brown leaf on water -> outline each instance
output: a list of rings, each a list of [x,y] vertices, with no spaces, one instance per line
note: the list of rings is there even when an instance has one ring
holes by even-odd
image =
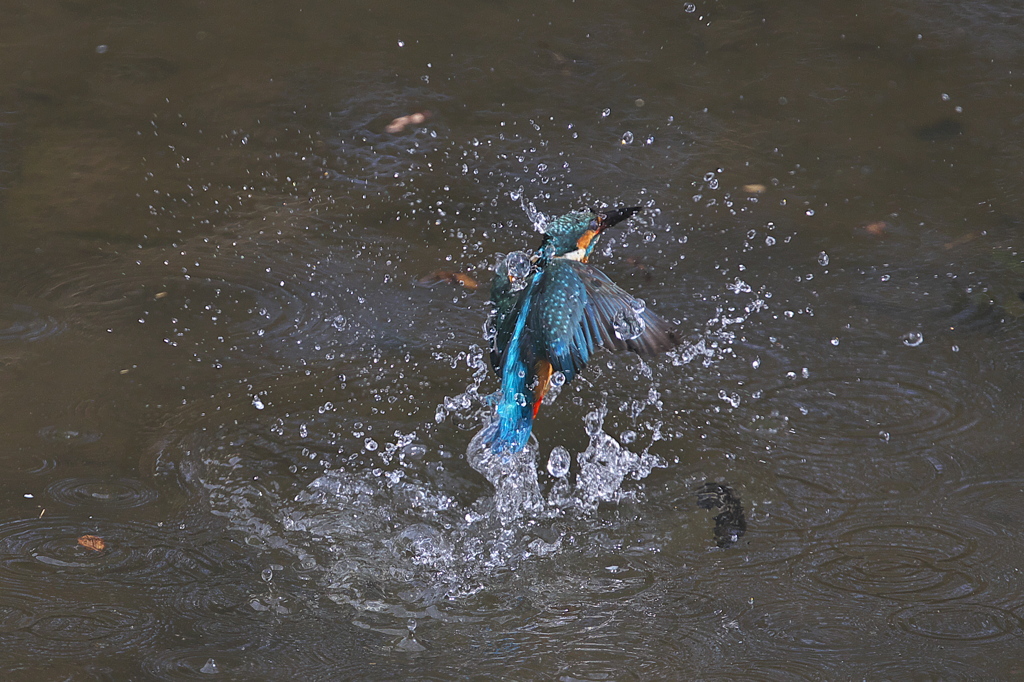
[[[104,540],[98,536],[90,535],[84,535],[78,538],[78,544],[92,551],[103,551],[106,546]]]
[[[862,229],[869,234],[873,236],[880,236],[886,233],[889,228],[889,224],[884,221],[876,221],[862,226]]]
[[[951,250],[969,242],[978,237],[977,233],[973,232],[963,235],[952,241],[943,245],[946,250]]]
[[[389,124],[385,128],[385,132],[392,134],[401,132],[411,125],[419,125],[425,122],[433,115],[428,109],[423,111],[414,113],[409,115],[397,117]]]
[[[468,289],[474,290],[478,288],[479,284],[473,277],[465,273],[442,270],[438,270],[431,273],[420,278],[417,282],[420,286],[431,287],[439,283],[444,282],[455,284],[460,284]]]

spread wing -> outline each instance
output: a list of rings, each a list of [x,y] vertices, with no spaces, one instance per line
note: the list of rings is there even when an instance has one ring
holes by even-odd
[[[629,350],[647,358],[669,350],[681,341],[668,322],[646,307],[643,302],[624,291],[599,270],[591,266],[573,261],[568,261],[578,274],[586,292],[585,318],[595,341],[612,350]]]
[[[672,348],[680,342],[677,334],[665,320],[647,308],[643,302],[627,293],[596,268],[576,261],[557,258],[546,267],[535,291],[537,302],[530,313],[529,327],[534,331],[534,341],[538,357],[547,357],[555,370],[563,373],[568,382],[586,365],[596,348],[602,346],[611,350],[630,350],[644,357],[651,357]]]

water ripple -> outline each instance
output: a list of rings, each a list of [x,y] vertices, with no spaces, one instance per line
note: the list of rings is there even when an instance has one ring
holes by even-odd
[[[972,429],[977,423],[985,408],[998,403],[999,391],[985,381],[968,382],[964,373],[937,367],[924,374],[916,366],[884,363],[866,357],[861,363],[855,358],[848,363],[837,364],[810,372],[806,378],[795,377],[785,383],[765,390],[757,408],[764,414],[780,414],[789,422],[778,440],[790,451],[811,455],[828,455],[881,447],[886,443],[913,448],[925,441],[938,442],[956,437]]]
[[[139,523],[123,523],[93,519],[85,521],[54,517],[0,523],[0,582],[8,591],[32,594],[46,583],[109,587],[143,586],[147,588],[186,584],[216,575],[237,560],[239,550],[222,538],[204,538],[203,534],[175,536],[158,528]],[[78,538],[86,534],[101,537],[106,545],[101,552],[79,546]]]
[[[912,634],[931,639],[953,642],[982,643],[1010,637],[1019,637],[1022,632],[1022,622],[1020,617],[1009,611],[991,605],[965,602],[954,602],[942,604],[921,603],[909,606],[895,613],[890,619],[895,625]]]
[[[973,682],[983,675],[978,666],[954,660],[947,656],[928,656],[910,657],[899,655],[897,656],[888,656],[853,675],[848,677],[867,680],[891,680],[895,681],[914,680],[940,680],[944,682]]]
[[[63,325],[54,317],[41,312],[35,308],[25,304],[0,302],[0,342],[31,342],[52,336],[63,331]]]
[[[835,602],[827,610],[808,602],[807,598],[795,597],[784,602],[761,602],[737,619],[743,631],[759,633],[762,640],[768,641],[771,648],[779,650],[785,657],[803,661],[827,662],[835,659],[837,654],[844,655],[862,651],[864,647],[883,643],[886,637],[884,623],[877,611],[869,605],[860,605],[850,602]]]
[[[255,679],[259,676],[252,663],[250,654],[241,650],[234,650],[230,644],[219,639],[216,644],[202,647],[159,651],[145,658],[143,664],[146,671],[159,680],[178,681],[224,679],[234,680]]]
[[[112,651],[125,651],[143,647],[159,635],[160,627],[157,623],[155,614],[121,605],[91,604],[83,601],[69,602],[49,601],[45,607],[32,613],[32,623],[12,636],[12,645],[18,647],[22,655],[37,656],[93,656],[98,648],[108,648]]]
[[[858,520],[879,518],[875,515],[849,519],[848,523],[853,526],[834,535],[832,540],[810,550],[802,561],[810,567],[811,584],[829,595],[840,593],[903,602],[926,600],[931,603],[963,598],[983,592],[987,584],[963,561],[975,553],[977,545],[973,539],[965,537],[961,529],[946,526],[933,517],[913,518],[901,514],[899,520],[889,524]]]
[[[151,503],[158,498],[157,492],[147,487],[139,480],[125,478],[119,479],[83,478],[77,477],[55,481],[46,488],[46,492],[55,502],[75,507],[87,507],[99,509],[127,509],[143,506]]]

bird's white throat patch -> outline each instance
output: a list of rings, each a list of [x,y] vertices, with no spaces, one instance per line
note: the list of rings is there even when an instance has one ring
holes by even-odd
[[[584,262],[586,257],[586,249],[581,248],[556,258],[559,258],[581,262]]]

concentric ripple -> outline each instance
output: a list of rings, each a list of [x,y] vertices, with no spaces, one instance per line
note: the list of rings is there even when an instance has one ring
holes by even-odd
[[[87,507],[101,509],[128,509],[143,506],[151,503],[157,499],[159,493],[147,487],[140,481],[133,479],[68,478],[54,482],[47,487],[46,492],[55,502],[75,507]]]
[[[828,455],[879,448],[888,443],[913,446],[925,441],[939,442],[963,434],[975,426],[986,405],[994,405],[998,399],[998,391],[986,382],[966,383],[962,373],[937,368],[923,375],[918,367],[880,363],[877,358],[865,357],[863,363],[856,359],[810,371],[806,378],[794,377],[786,383],[764,391],[764,396],[757,404],[762,414],[778,413],[788,417],[788,434],[779,439],[790,451],[814,455]]]
[[[64,603],[51,603],[43,610],[33,614],[33,623],[16,635],[17,644],[23,654],[38,656],[78,656],[89,655],[101,648],[108,648],[112,651],[122,651],[139,648],[159,635],[160,629],[154,614],[126,606],[114,605],[90,604],[84,601]]]
[[[1022,619],[1012,612],[990,605],[966,602],[952,602],[943,604],[916,604],[906,607],[889,618],[895,625],[912,634],[927,638],[949,642],[974,643],[988,642],[1008,637],[1019,637],[1022,632]]]
[[[144,669],[159,680],[178,681],[221,679],[235,680],[255,679],[259,676],[252,663],[252,655],[240,650],[232,651],[222,641],[208,647],[165,650],[146,657],[144,661]]]
[[[866,646],[883,642],[885,635],[884,621],[870,605],[860,605],[849,602],[835,603],[831,608],[823,608],[817,601],[808,601],[806,596],[794,595],[794,599],[784,602],[772,602],[756,603],[755,607],[740,616],[739,623],[744,631],[758,633],[760,639],[785,657],[803,661],[832,661],[838,656],[860,651]]]
[[[812,549],[804,561],[812,567],[810,573],[811,583],[830,596],[842,593],[905,602],[927,601],[933,603],[964,598],[984,591],[985,584],[964,560],[975,553],[977,543],[962,535],[959,529],[945,527],[935,519],[910,517],[889,524],[868,522],[838,533],[832,541]]]
[[[187,539],[145,524],[116,522],[93,519],[84,521],[44,517],[39,519],[17,520],[0,525],[0,587],[11,593],[34,595],[44,584],[53,589],[62,585],[109,587],[115,585],[120,587],[141,586],[148,588],[186,584],[218,574],[237,560],[239,550],[224,539],[215,537],[204,540],[202,532]],[[96,535],[104,541],[105,548],[100,551],[85,548],[77,542],[82,535]]]
[[[15,342],[32,342],[58,334],[63,330],[63,325],[53,316],[46,314],[31,306],[19,303],[7,303],[0,300],[0,343]]]

